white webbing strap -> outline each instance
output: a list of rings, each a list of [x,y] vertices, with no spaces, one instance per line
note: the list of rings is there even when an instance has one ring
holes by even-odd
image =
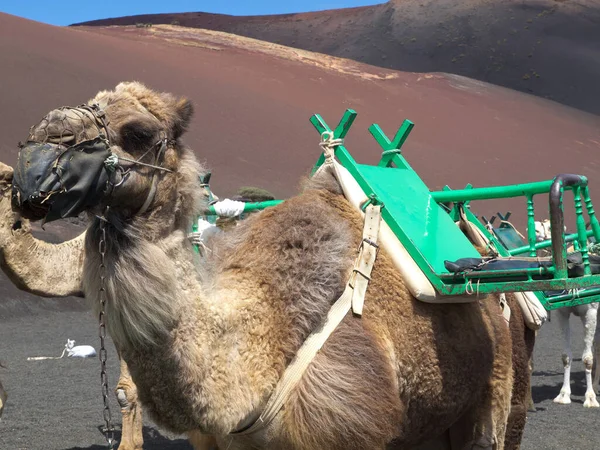
[[[502,312],[503,317],[508,325],[510,322],[511,312],[510,307],[506,299],[506,294],[504,293],[500,293],[499,296],[499,302]]]
[[[371,273],[377,254],[378,247],[377,242],[381,217],[380,206],[369,205],[366,209],[365,214],[365,221],[363,231],[363,238],[360,245],[359,252],[349,284],[353,286],[352,305],[353,312],[358,315],[362,315],[364,299],[370,278]]]
[[[332,333],[346,316],[349,310],[356,304],[358,310],[362,313],[362,306],[371,271],[375,260],[378,233],[380,218],[380,206],[369,205],[367,208],[363,236],[368,236],[370,243],[362,242],[360,248],[351,277],[342,295],[332,306],[327,315],[322,328],[311,333],[297,352],[295,358],[286,369],[258,419],[248,428],[230,433],[233,436],[253,434],[267,427],[280,410],[302,377],[311,362]],[[351,280],[356,277],[355,286],[360,286],[360,290],[352,287]]]

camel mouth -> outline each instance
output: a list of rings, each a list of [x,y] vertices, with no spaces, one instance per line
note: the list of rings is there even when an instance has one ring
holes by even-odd
[[[47,215],[51,205],[48,201],[58,184],[57,176],[52,170],[54,163],[65,148],[57,144],[45,143],[27,142],[21,149],[18,156],[18,161],[15,169],[12,186],[12,202],[13,208],[19,211],[23,217],[34,221],[42,219]]]
[[[109,185],[109,174],[105,162],[111,152],[108,144],[104,138],[96,138],[71,146],[46,142],[42,143],[30,141],[21,147],[13,179],[12,192],[12,206],[26,218],[34,221],[42,219],[46,222],[68,217],[76,217],[85,210],[99,204],[107,192]]]

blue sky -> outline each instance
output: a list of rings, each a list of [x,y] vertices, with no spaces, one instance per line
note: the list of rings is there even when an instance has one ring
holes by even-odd
[[[206,12],[236,15],[258,15],[300,12],[361,6],[384,3],[384,0],[215,0],[211,1],[195,0],[98,0],[0,0],[0,12],[3,12],[55,25],[65,25],[90,20],[130,15],[177,12]]]

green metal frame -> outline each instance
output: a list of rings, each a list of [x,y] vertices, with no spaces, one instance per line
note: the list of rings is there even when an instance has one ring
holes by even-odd
[[[585,289],[585,294],[575,299],[573,295],[561,295],[548,298],[541,292],[535,292],[546,309],[600,301],[600,275],[592,275],[588,255],[588,238],[592,237],[600,243],[600,228],[589,195],[586,178],[581,176],[559,176],[552,180],[523,184],[474,188],[469,185],[465,189],[455,190],[446,187],[441,191],[431,191],[403,157],[401,149],[414,126],[411,121],[405,120],[393,139],[389,139],[377,124],[370,125],[369,131],[383,150],[378,165],[366,165],[357,163],[342,143],[358,114],[349,108],[333,131],[319,114],[313,115],[309,120],[322,137],[325,133],[339,143],[333,147],[336,159],[350,172],[371,202],[382,205],[382,217],[435,288],[442,295],[460,295],[476,290],[480,293]],[[443,264],[446,259],[452,261],[467,257],[480,258],[479,253],[455,223],[456,203],[467,204],[472,200],[484,200],[525,196],[528,214],[527,245],[509,250],[466,208],[468,220],[477,225],[493,244],[501,257],[528,253],[533,256],[539,248],[553,247],[553,266],[545,269],[480,270],[457,274],[448,272]],[[553,202],[553,215],[560,227],[553,227],[553,241],[537,243],[535,237],[533,196],[548,194]],[[562,233],[563,213],[562,196],[565,191],[574,192],[577,233],[566,236]],[[582,256],[585,273],[583,277],[568,277],[566,261],[566,246],[567,242],[575,242]],[[247,203],[243,212],[258,210],[278,205],[282,200]],[[323,164],[326,156],[322,153],[312,170],[311,175]],[[592,229],[586,230],[583,214],[584,206],[587,211]],[[204,211],[206,215],[217,215],[213,206]]]
[[[568,306],[573,306],[600,301],[600,287],[590,287],[581,292],[577,292],[553,295],[547,294],[542,291],[532,291],[547,311]],[[459,221],[459,213],[458,208],[462,204],[466,219],[477,227],[488,239],[491,245],[500,256],[507,257],[530,252],[530,245],[524,245],[509,250],[499,238],[478,220],[477,216],[470,209],[469,201],[462,203],[455,203],[453,207],[449,212],[454,221]],[[533,247],[539,249],[551,247],[551,240],[547,240],[539,243],[535,243]],[[571,242],[576,238],[577,234],[566,235],[564,241]],[[473,187],[468,184],[466,189],[470,189]],[[450,190],[447,185],[443,190]]]
[[[568,276],[566,264],[566,241],[562,232],[560,255],[554,254],[554,265],[547,269],[524,269],[497,271],[474,271],[460,274],[450,273],[443,268],[443,261],[430,258],[435,253],[430,249],[443,242],[447,248],[456,248],[461,257],[480,257],[465,235],[458,239],[455,229],[459,228],[438,216],[448,213],[441,204],[516,197],[527,198],[528,222],[528,250],[532,256],[536,250],[533,200],[535,195],[548,193],[556,187],[558,179],[522,184],[430,192],[402,155],[401,148],[413,127],[412,122],[405,120],[393,140],[388,139],[379,126],[374,124],[368,129],[384,151],[377,166],[360,165],[354,160],[342,143],[334,148],[336,158],[354,177],[367,196],[383,205],[382,216],[426,276],[441,295],[461,295],[474,289],[481,293],[580,289],[600,285],[600,275],[592,275],[589,264],[587,239],[591,232],[586,232],[582,212],[582,196],[592,227],[591,233],[600,242],[600,229],[590,200],[586,177],[580,177],[572,185],[560,184],[560,210],[562,214],[562,193],[566,190],[573,191],[575,198],[575,210],[577,218],[577,241],[582,253],[585,276],[576,278]],[[416,223],[422,224],[421,217],[432,218],[438,229],[429,230],[425,227],[418,232],[410,230],[411,222],[401,221],[393,209],[406,211],[415,201],[415,193],[427,198],[426,206],[411,217]],[[332,133],[334,138],[345,138],[356,116],[356,111],[347,110],[334,131],[332,130],[318,113],[311,117],[311,122],[319,134]],[[596,301],[593,297],[575,299],[581,304]],[[314,168],[313,173],[325,161],[322,154]],[[390,180],[396,176],[395,186]]]

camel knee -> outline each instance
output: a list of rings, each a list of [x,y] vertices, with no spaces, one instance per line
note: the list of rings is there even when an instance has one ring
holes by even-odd
[[[570,366],[571,362],[571,356],[568,354],[563,352],[562,357],[563,366],[566,367]]]
[[[582,359],[586,369],[587,370],[591,371],[593,367],[594,358],[592,353],[588,353],[583,355]]]
[[[115,390],[116,397],[122,412],[129,412],[136,406],[137,402],[137,393],[135,388],[123,386],[118,386]]]

